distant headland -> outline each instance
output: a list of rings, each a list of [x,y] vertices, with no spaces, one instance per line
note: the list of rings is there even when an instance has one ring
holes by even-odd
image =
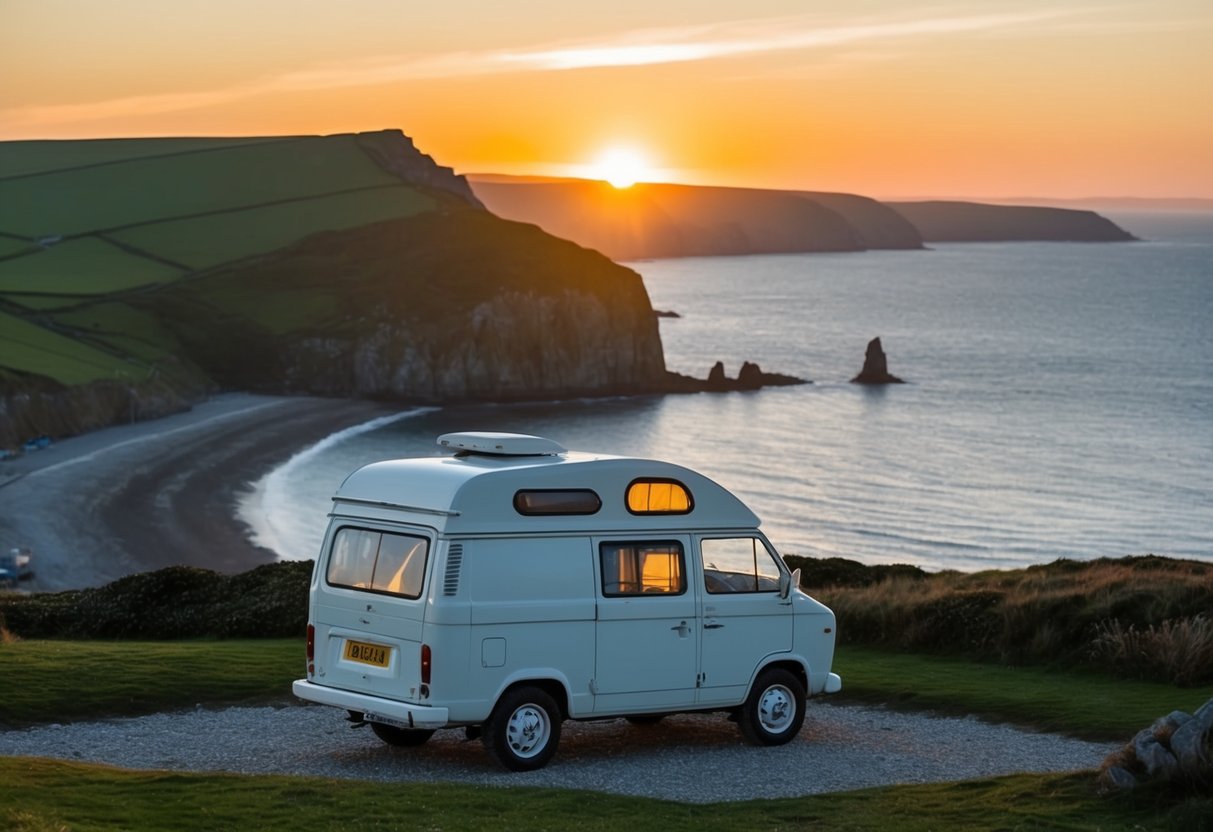
[[[619,261],[673,257],[805,252],[840,252],[882,249],[922,249],[925,243],[952,241],[1057,241],[1114,242],[1134,240],[1133,236],[1093,211],[1050,207],[997,205],[971,202],[883,202],[856,194],[639,183],[623,190],[599,181],[472,174],[467,176],[477,197],[498,216],[535,224],[555,235],[602,252]]]

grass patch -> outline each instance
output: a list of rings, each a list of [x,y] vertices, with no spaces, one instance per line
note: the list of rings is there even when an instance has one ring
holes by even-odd
[[[102,299],[95,299],[85,305],[55,313],[53,317],[57,324],[75,330],[82,340],[103,342],[119,352],[126,353],[146,362],[159,364],[162,371],[170,371],[182,362],[177,358],[179,347],[174,333],[154,315],[126,304]]]
[[[1114,679],[1106,675],[1086,671],[1025,667],[1010,667],[972,662],[954,657],[914,655],[855,646],[844,646],[837,649],[833,669],[843,677],[843,692],[838,701],[855,701],[978,716],[1100,741],[1124,741],[1162,715],[1176,709],[1191,712],[1213,696],[1213,685],[1182,689],[1166,683]]]
[[[77,295],[100,295],[179,278],[183,273],[162,263],[134,255],[100,239],[91,237],[61,243],[25,256],[0,261],[0,292],[30,292]]]
[[[318,231],[343,229],[398,218],[433,209],[434,199],[397,181],[395,185],[354,192],[322,195],[302,200],[174,221],[151,223],[114,234],[115,239],[195,269],[201,269],[279,249]]]
[[[1093,775],[1022,775],[983,781],[894,787],[800,798],[706,805],[687,805],[658,800],[553,789],[468,787],[448,784],[369,783],[308,778],[131,772],[99,766],[37,759],[0,759],[0,825],[23,830],[210,830],[217,829],[300,830],[468,830],[503,831],[652,829],[664,832],[695,832],[824,828],[860,830],[1155,829],[1208,830],[1210,801],[1173,801],[1156,794],[1099,798],[1094,792]]]
[[[35,244],[28,240],[5,236],[0,233],[0,258],[26,253],[32,253],[37,250]]]
[[[241,144],[257,144],[284,141],[282,137],[250,137],[237,139],[215,138],[100,139],[80,140],[40,140],[4,142],[0,147],[0,179],[15,176],[23,176],[90,165],[94,165],[154,156],[177,154],[231,147]]]
[[[219,211],[370,186],[400,184],[400,180],[374,163],[350,135],[259,143],[238,140],[209,152],[136,158],[104,165],[47,172],[31,176],[0,181],[0,230],[34,238],[45,235],[74,235],[214,211]]]
[[[5,368],[23,373],[45,376],[65,385],[80,384],[100,380],[143,379],[147,374],[147,369],[11,315],[0,313],[0,362]]]
[[[304,644],[302,639],[261,640],[157,642],[129,642],[19,640],[0,646],[0,679],[5,679],[4,693],[0,698],[0,725],[15,725],[133,715],[191,707],[197,704],[220,705],[290,700],[290,683],[304,674]]]

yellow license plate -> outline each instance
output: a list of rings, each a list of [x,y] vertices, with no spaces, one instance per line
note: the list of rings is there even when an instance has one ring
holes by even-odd
[[[346,640],[343,655],[345,659],[387,669],[389,662],[390,648],[385,646],[350,640]]]

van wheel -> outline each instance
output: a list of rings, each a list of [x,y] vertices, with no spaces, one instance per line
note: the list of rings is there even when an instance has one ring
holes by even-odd
[[[551,696],[538,687],[523,687],[506,691],[483,726],[482,740],[491,756],[504,767],[513,771],[529,771],[543,768],[554,754],[560,737],[561,721],[560,711]]]
[[[371,722],[370,725],[373,732],[379,739],[390,745],[400,747],[416,747],[425,744],[433,734],[435,730],[423,729],[406,729],[379,723]]]
[[[806,698],[804,688],[796,676],[786,670],[774,668],[760,674],[738,715],[738,724],[743,737],[752,744],[773,746],[785,744],[795,737],[803,724]]]

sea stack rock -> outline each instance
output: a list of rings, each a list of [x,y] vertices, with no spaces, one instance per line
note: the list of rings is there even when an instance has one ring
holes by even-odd
[[[904,381],[888,372],[887,357],[883,350],[880,338],[876,337],[869,342],[867,346],[863,368],[859,374],[851,380],[851,383],[870,385],[897,384],[904,383]]]

